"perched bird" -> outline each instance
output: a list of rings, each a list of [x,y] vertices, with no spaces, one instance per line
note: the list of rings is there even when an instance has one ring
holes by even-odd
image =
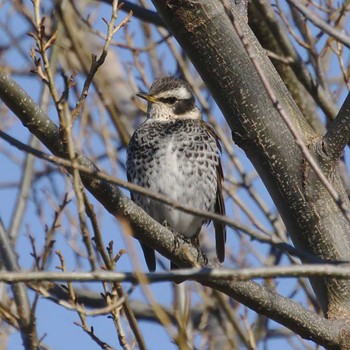
[[[127,153],[127,175],[128,181],[164,195],[187,206],[224,215],[225,210],[222,192],[223,174],[220,159],[221,148],[218,137],[213,129],[202,120],[201,113],[197,106],[191,89],[187,82],[173,77],[166,77],[155,80],[150,89],[148,94],[138,92],[138,96],[148,101],[147,118],[135,131],[128,146]],[[132,199],[152,217],[157,221],[185,237],[198,244],[198,236],[203,225],[210,220],[187,213],[138,193],[131,193]],[[225,225],[214,223],[216,238],[216,250],[218,261],[223,262],[225,255],[225,246],[226,236]],[[156,267],[155,251],[145,243],[141,242],[142,247],[149,270],[154,272]]]

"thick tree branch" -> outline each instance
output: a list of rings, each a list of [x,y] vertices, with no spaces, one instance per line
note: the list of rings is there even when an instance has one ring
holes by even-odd
[[[335,324],[303,308],[299,304],[281,296],[274,292],[253,282],[247,281],[220,281],[212,280],[203,284],[227,294],[250,308],[275,320],[288,327],[305,338],[312,339],[323,345],[336,348],[343,341],[339,332],[339,328],[329,326]],[[149,217],[129,199],[122,194],[118,187],[107,182],[96,178],[92,175],[80,174],[82,180],[87,189],[101,202],[110,213],[116,216],[121,215],[130,221],[135,229],[135,237],[146,242],[162,254],[171,259],[180,267],[192,267],[195,263],[205,266],[205,261],[203,257],[198,255],[197,249],[186,241],[181,242],[181,248],[174,252],[175,240],[173,233]],[[0,96],[7,105],[30,131],[35,135],[55,154],[61,157],[67,157],[64,145],[60,141],[57,127],[22,89],[0,69]],[[81,165],[93,169],[97,169],[95,165],[82,155],[78,155],[78,160]],[[349,331],[344,327],[345,334]]]
[[[249,5],[249,24],[264,47],[275,52],[275,49],[282,50],[278,53],[286,56],[292,60],[289,64],[273,62],[276,68],[293,95],[302,111],[305,111],[304,116],[309,119],[311,114],[312,118],[314,111],[307,104],[311,102],[300,92],[304,88],[296,89],[291,83],[295,83],[293,75],[289,72],[290,67],[297,77],[313,97],[320,105],[326,115],[332,120],[336,114],[336,106],[321,86],[316,86],[303,62],[287,36],[281,28],[271,5],[268,0],[254,0]],[[128,12],[133,10],[133,16],[143,21],[162,27],[167,27],[158,13],[144,8],[128,1],[123,1],[124,5],[121,10]],[[318,132],[323,134],[324,129],[322,124],[314,118],[310,122]],[[239,2],[239,10],[246,17],[246,1],[244,0]],[[111,5],[112,0],[100,0]]]
[[[153,0],[163,19],[188,55],[208,87],[225,116],[231,128],[234,141],[244,150],[254,165],[269,191],[282,216],[296,246],[330,261],[350,261],[350,225],[340,209],[306,162],[293,135],[286,125],[270,96],[252,62],[252,57],[257,61],[264,73],[281,109],[287,112],[290,120],[303,143],[308,146],[313,156],[317,159],[318,155],[312,145],[318,142],[318,135],[314,133],[306,122],[277,73],[245,21],[241,21],[239,16],[232,5],[233,16],[243,35],[239,36],[226,13],[222,3],[209,1],[174,0],[166,2]],[[331,317],[347,317],[350,313],[350,281],[339,281],[311,279],[314,289],[325,314]],[[342,199],[346,195],[333,161],[323,157],[322,169]],[[241,41],[249,45],[249,54]]]
[[[137,193],[143,194],[188,213],[196,215],[222,223],[238,231],[248,235],[250,238],[262,243],[266,243],[280,250],[289,254],[300,258],[310,263],[323,263],[322,259],[299,250],[290,245],[274,234],[264,234],[245,225],[243,225],[228,217],[202,210],[197,209],[190,206],[184,205],[178,201],[171,200],[167,196],[151,191],[148,189],[111,176],[94,168],[88,168],[78,164],[74,164],[69,160],[51,155],[49,155],[39,150],[33,148],[17,140],[0,130],[0,137],[19,149],[58,166],[63,166],[69,171],[74,169],[88,175],[93,175],[96,179],[100,179]]]
[[[251,45],[246,41],[243,33],[229,8],[226,6],[226,13],[230,18],[235,29],[242,41],[254,67],[259,76],[264,87],[276,109],[288,128],[301,152],[303,157],[321,183],[327,190],[333,199],[339,206],[347,220],[350,222],[350,213],[347,206],[347,203],[343,203],[340,199],[340,196],[335,189],[313,157],[303,140],[303,136],[295,126],[287,111],[283,109],[282,105],[277,98],[277,96],[268,79],[258,60],[255,59],[254,53],[251,49]]]
[[[330,157],[335,160],[339,160],[343,152],[345,147],[350,140],[350,94],[349,92],[337,116],[330,126],[326,134],[323,139],[323,143],[326,154]]]
[[[312,78],[309,73],[305,64],[292,44],[290,39],[281,24],[269,0],[250,1],[249,12],[249,24],[263,47],[271,52],[283,58],[289,59],[288,63],[282,62],[272,57],[272,62],[292,95],[298,106],[307,120],[314,130],[323,135],[325,132],[325,128],[320,119],[316,113],[316,105],[315,101],[317,101],[328,117],[333,120],[337,110],[335,105],[327,95],[322,86],[315,86]]]

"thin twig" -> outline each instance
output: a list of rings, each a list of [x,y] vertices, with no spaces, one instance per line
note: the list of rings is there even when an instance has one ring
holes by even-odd
[[[294,126],[292,121],[291,121],[287,112],[282,106],[268,80],[265,73],[253,54],[251,54],[251,50],[247,41],[242,31],[234,17],[229,7],[224,0],[222,0],[225,10],[242,42],[267,92],[270,97],[273,104],[286,124],[288,128],[293,136],[296,143],[305,159],[309,164],[334,201],[342,212],[346,219],[350,222],[350,212],[348,207],[331,183],[324,174],[308,149],[299,133]]]
[[[31,153],[40,158],[65,167],[68,169],[76,169],[83,173],[92,175],[97,178],[102,179],[120,186],[134,192],[146,195],[163,203],[173,206],[173,207],[195,215],[211,219],[231,227],[236,230],[243,232],[247,234],[257,241],[274,245],[278,248],[291,254],[302,258],[310,262],[320,262],[321,259],[307,253],[299,250],[289,245],[277,236],[268,236],[263,233],[253,230],[247,226],[241,224],[231,218],[210,212],[190,207],[191,206],[184,205],[177,201],[172,200],[165,196],[145,188],[111,176],[95,169],[88,168],[78,164],[72,164],[72,162],[68,160],[51,155],[46,154],[40,151],[31,149],[19,141],[14,139],[0,130],[0,137],[4,139],[16,147]]]
[[[18,315],[18,322],[23,343],[26,350],[30,350],[36,348],[37,337],[35,323],[31,323],[31,313],[30,304],[26,288],[26,286],[22,283],[12,285],[12,291]],[[9,237],[0,218],[0,250],[1,262],[7,271],[20,271],[17,261],[17,256],[9,240]]]
[[[83,89],[74,109],[72,112],[73,124],[77,117],[82,105],[88,95],[88,91],[92,82],[93,78],[97,71],[101,66],[104,62],[107,56],[110,44],[113,37],[116,32],[123,27],[129,22],[132,15],[132,11],[130,11],[126,17],[122,21],[119,25],[115,26],[116,21],[120,6],[118,6],[118,0],[113,1],[111,18],[108,23],[104,20],[107,25],[107,34],[101,55],[98,59],[95,55],[92,55],[92,61],[90,69],[85,80]]]
[[[279,278],[322,277],[331,278],[350,279],[350,267],[349,263],[335,265],[329,264],[309,264],[286,266],[278,266],[234,269],[206,269],[198,268],[180,269],[167,272],[144,273],[145,278],[142,283],[150,282],[152,283],[168,281],[173,281],[179,278],[188,279],[197,281],[218,280],[225,280],[229,279],[243,281],[251,279]],[[55,272],[33,271],[26,271],[24,272],[0,272],[0,281],[11,283],[26,282],[36,283],[45,281],[64,282],[70,283],[73,282],[130,282],[136,284],[141,282],[138,273],[102,271],[86,272]]]
[[[287,0],[288,3],[296,8],[307,18],[314,24],[324,32],[331,36],[349,48],[350,48],[350,40],[349,35],[346,34],[341,32],[332,26],[328,24],[323,20],[313,13],[299,1],[293,0]]]

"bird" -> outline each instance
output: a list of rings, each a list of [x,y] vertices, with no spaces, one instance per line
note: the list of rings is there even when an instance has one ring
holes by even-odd
[[[137,127],[131,138],[127,148],[126,172],[128,181],[148,189],[153,192],[160,194],[189,207],[225,215],[225,208],[222,189],[223,173],[221,162],[221,151],[220,140],[213,128],[202,119],[201,111],[196,105],[193,92],[189,84],[184,80],[169,76],[156,79],[151,86],[148,93],[142,92],[135,94],[148,102],[146,120]],[[181,235],[186,239],[198,245],[198,236],[204,224],[209,224],[210,220],[180,210],[139,193],[131,192],[131,199],[155,220]],[[223,263],[225,256],[226,228],[222,223],[214,222],[216,242],[216,254],[219,261]],[[145,242],[140,242],[149,271],[156,271],[155,251]],[[171,262],[171,268],[177,268],[176,264]]]

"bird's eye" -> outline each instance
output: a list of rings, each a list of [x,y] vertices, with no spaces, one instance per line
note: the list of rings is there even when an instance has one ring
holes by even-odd
[[[160,99],[161,101],[162,102],[168,104],[173,104],[178,100],[174,97],[167,97],[169,98],[164,98]]]

